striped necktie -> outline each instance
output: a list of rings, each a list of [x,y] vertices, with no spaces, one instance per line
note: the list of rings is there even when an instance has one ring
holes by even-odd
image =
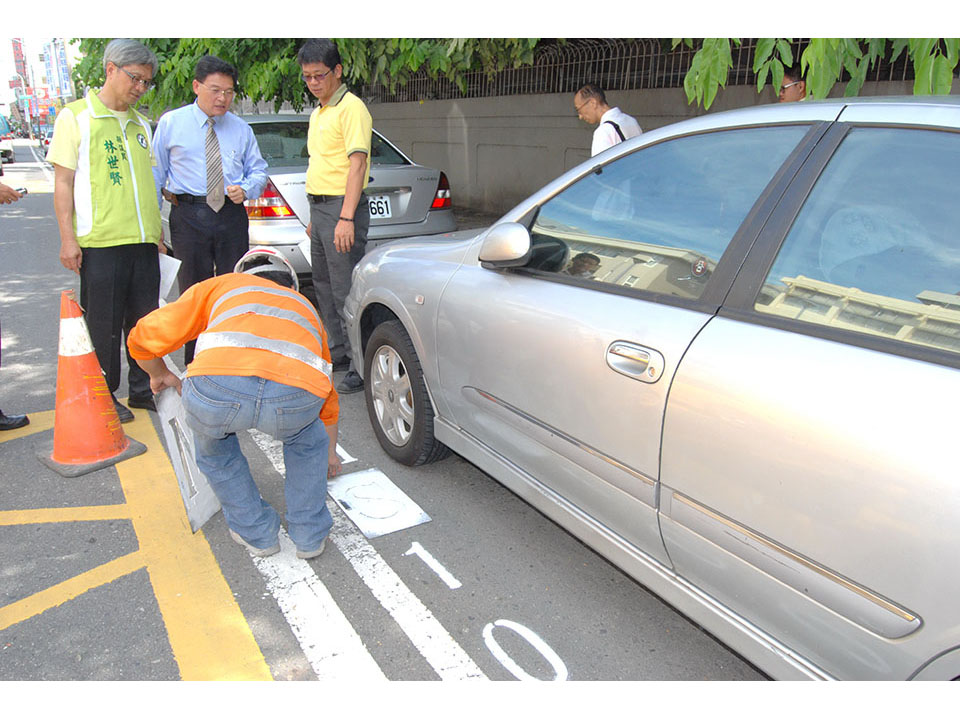
[[[224,190],[222,162],[219,144],[214,129],[214,118],[208,118],[208,127],[205,145],[206,170],[207,174],[206,203],[217,213],[224,204]]]

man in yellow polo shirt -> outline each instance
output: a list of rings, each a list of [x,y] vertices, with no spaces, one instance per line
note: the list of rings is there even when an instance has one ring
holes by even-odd
[[[348,369],[347,374],[336,388],[341,393],[352,393],[363,389],[363,381],[354,369],[344,315],[344,302],[350,290],[352,270],[365,252],[369,222],[369,209],[363,195],[369,177],[372,125],[371,115],[362,101],[342,84],[343,71],[339,50],[330,39],[310,39],[299,50],[297,59],[308,88],[321,104],[311,114],[307,142],[309,161],[306,178],[306,190],[311,206],[311,220],[306,231],[311,239],[311,259],[313,284],[322,321],[328,333],[330,350],[335,370]]]

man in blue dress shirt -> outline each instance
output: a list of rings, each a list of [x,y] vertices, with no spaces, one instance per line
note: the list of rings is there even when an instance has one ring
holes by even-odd
[[[193,85],[197,102],[163,114],[154,133],[155,175],[158,201],[165,195],[172,205],[169,220],[173,254],[182,261],[179,277],[179,287],[181,294],[194,284],[219,274],[232,272],[236,263],[249,248],[248,223],[244,200],[258,198],[268,181],[267,166],[261,155],[254,133],[248,124],[229,110],[234,97],[238,73],[235,66],[208,54],[197,63]],[[185,346],[185,360],[188,365],[193,359],[194,345],[192,341]]]

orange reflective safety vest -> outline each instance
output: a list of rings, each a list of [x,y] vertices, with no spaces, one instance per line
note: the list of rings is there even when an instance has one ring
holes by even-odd
[[[314,307],[303,295],[251,274],[230,273],[205,280],[192,286],[176,301],[151,312],[140,320],[128,336],[130,355],[137,360],[159,358],[174,351],[193,339],[197,340],[194,359],[187,369],[186,377],[205,375],[256,376],[306,390],[326,400],[320,414],[321,420],[327,425],[338,422],[339,400],[332,381],[332,365],[325,331]]]

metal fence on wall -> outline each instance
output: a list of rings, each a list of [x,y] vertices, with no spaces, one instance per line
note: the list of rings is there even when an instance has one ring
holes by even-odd
[[[689,69],[695,51],[682,45],[673,51],[670,40],[648,39],[573,39],[563,43],[550,42],[539,45],[532,65],[502,70],[492,75],[480,71],[465,75],[465,91],[445,78],[432,78],[422,69],[394,92],[380,84],[363,86],[360,93],[368,102],[377,103],[474,98],[529,94],[575,93],[585,82],[594,82],[608,91],[682,87],[684,77]],[[758,82],[752,69],[756,40],[746,39],[732,50],[733,65],[728,74],[728,85],[749,85]],[[902,57],[895,63],[880,63],[867,74],[870,81],[913,80],[912,66]],[[801,39],[793,43],[794,56],[798,57],[807,43]]]

